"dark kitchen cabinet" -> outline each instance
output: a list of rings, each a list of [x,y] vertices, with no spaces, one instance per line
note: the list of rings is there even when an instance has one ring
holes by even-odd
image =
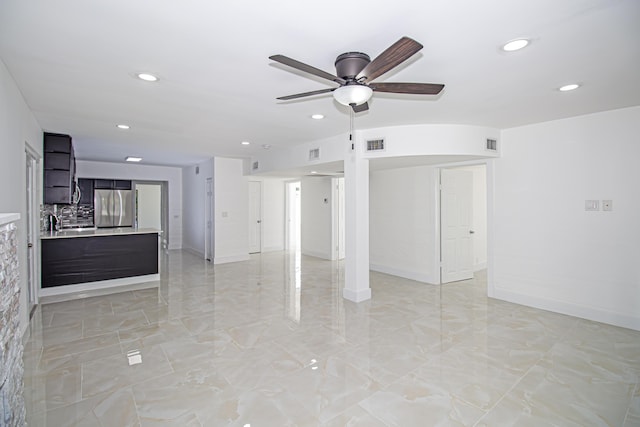
[[[94,189],[109,189],[128,190],[132,190],[132,182],[129,180],[116,180],[98,179],[94,179]]]
[[[94,179],[78,178],[78,186],[80,190],[80,196],[79,205],[88,205],[93,206],[94,202]]]
[[[49,133],[45,133],[43,141],[44,161],[44,204],[71,204],[75,186],[74,180],[75,174],[75,160],[72,142],[72,138],[68,135]]]

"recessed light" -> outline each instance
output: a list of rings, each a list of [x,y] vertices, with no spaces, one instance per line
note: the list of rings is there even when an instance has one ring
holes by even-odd
[[[561,87],[557,89],[562,92],[572,91],[580,87],[580,85],[578,84],[568,84]]]
[[[128,162],[139,162],[143,159],[140,157],[127,156],[125,160]]]
[[[311,118],[316,120],[320,120],[324,118],[324,115],[320,114],[315,114],[311,115]]]
[[[312,171],[309,173],[313,174],[317,174],[319,172],[315,171]]]
[[[158,77],[154,75],[147,73],[138,73],[137,76],[139,79],[150,82],[154,82],[158,81]]]
[[[528,39],[518,39],[508,42],[503,45],[502,49],[507,52],[511,52],[516,51],[522,49],[527,46],[530,42]]]
[[[246,141],[242,141],[241,144],[242,145],[246,145],[244,146],[250,145],[250,142]]]
[[[119,124],[116,126],[120,129],[124,129],[125,130],[130,129],[130,126],[125,124]]]

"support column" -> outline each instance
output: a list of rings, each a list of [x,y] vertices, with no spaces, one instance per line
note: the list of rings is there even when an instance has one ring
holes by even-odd
[[[364,301],[371,298],[371,289],[369,283],[369,160],[362,158],[360,144],[355,143],[355,151],[349,150],[344,162],[345,180],[345,284],[343,292],[343,298],[356,302]]]

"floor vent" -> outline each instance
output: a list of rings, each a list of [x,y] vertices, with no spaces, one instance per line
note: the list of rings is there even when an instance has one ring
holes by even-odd
[[[252,163],[252,170],[257,170],[259,167],[259,163],[260,162],[256,161]]]
[[[367,140],[367,151],[380,151],[385,149],[385,143],[384,139],[376,139],[374,140]]]
[[[318,148],[313,149],[309,150],[309,160],[318,160],[320,157],[320,149]]]
[[[497,140],[495,139],[491,139],[487,138],[486,141],[486,149],[489,150],[493,151],[497,151]]]

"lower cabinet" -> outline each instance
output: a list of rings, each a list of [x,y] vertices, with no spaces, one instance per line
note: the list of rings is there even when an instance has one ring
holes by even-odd
[[[158,274],[158,234],[154,233],[144,234],[110,235],[102,236],[41,239],[42,283],[43,288],[82,283],[154,274]]]

